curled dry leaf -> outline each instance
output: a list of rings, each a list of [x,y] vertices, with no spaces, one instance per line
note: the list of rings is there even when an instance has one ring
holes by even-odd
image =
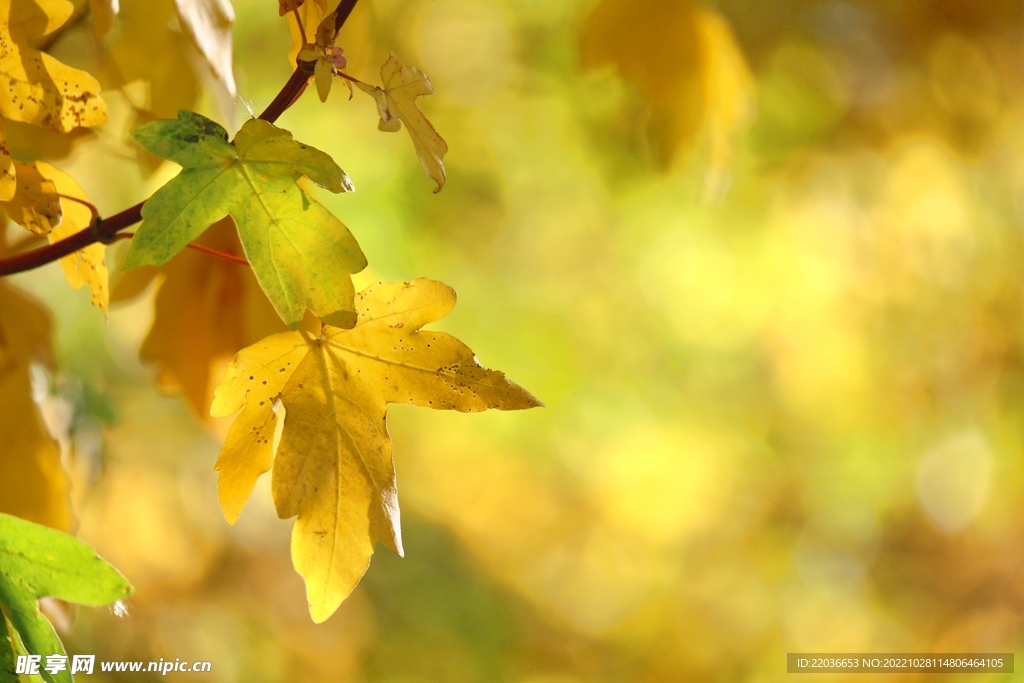
[[[53,178],[54,167],[43,162],[34,162],[30,164],[14,162],[16,177],[16,191],[12,200],[0,202],[10,219],[37,235],[47,235],[62,222],[63,212],[57,188]]]
[[[293,563],[305,580],[311,615],[317,623],[328,619],[365,573],[377,539],[401,556],[402,549],[396,479],[386,421],[387,404],[396,403],[465,412],[526,409],[542,405],[532,394],[508,380],[503,373],[481,367],[470,349],[453,336],[420,328],[445,316],[455,306],[456,292],[442,283],[421,279],[408,283],[381,283],[356,295],[357,323],[350,331],[324,325],[318,337],[303,331],[277,334],[239,352],[216,391],[211,414],[227,417],[241,410],[229,432],[216,466],[221,507],[230,523],[237,519],[259,476],[272,468],[272,490],[278,514],[283,518],[298,516],[292,535]],[[274,454],[274,432],[281,413],[283,407],[284,422],[279,447]]]
[[[414,101],[420,96],[433,94],[434,90],[427,76],[415,67],[403,65],[393,53],[381,68],[383,88],[357,82],[359,88],[375,98],[380,116],[379,130],[396,133],[403,122],[410,135],[426,175],[437,183],[435,194],[443,188],[446,176],[442,158],[448,151],[447,145]]]
[[[63,25],[73,13],[73,4],[67,0],[3,0],[0,4],[0,108],[0,115],[10,119],[48,128],[61,132],[67,132],[77,127],[102,125],[110,118],[107,106],[99,96],[100,84],[88,73],[67,66],[50,56],[28,46],[27,41],[42,37]]]

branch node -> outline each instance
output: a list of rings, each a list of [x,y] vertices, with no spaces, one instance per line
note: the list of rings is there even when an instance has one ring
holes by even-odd
[[[104,235],[100,228],[103,222],[102,217],[96,215],[90,225],[90,232],[97,242],[106,245],[110,245],[117,241],[118,237],[116,233],[112,235]]]

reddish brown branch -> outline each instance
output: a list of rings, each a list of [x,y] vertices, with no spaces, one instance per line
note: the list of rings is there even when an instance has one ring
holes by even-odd
[[[339,4],[336,10],[335,25],[336,32],[341,30],[341,29],[356,5],[358,0],[342,0]]]
[[[301,96],[313,75],[314,63],[299,61],[295,70],[275,98],[258,118],[273,123]]]
[[[140,203],[111,217],[94,223],[92,227],[76,233],[65,239],[47,246],[4,259],[0,259],[0,277],[34,269],[80,250],[97,242],[106,242],[113,238],[117,233],[141,220],[141,209],[144,204]]]
[[[50,263],[98,242],[110,242],[121,231],[140,221],[143,202],[102,220],[97,219],[91,227],[53,244],[0,260],[0,277],[31,270]],[[313,63],[300,61],[291,76],[271,103],[258,118],[273,123],[301,96],[313,74]],[[353,10],[358,0],[342,0],[337,8],[336,25],[339,30]]]

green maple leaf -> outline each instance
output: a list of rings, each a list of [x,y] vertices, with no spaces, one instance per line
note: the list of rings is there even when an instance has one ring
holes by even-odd
[[[16,631],[24,648],[31,654],[41,655],[45,665],[47,655],[66,655],[63,645],[50,623],[39,611],[38,600],[43,597],[52,597],[78,604],[94,606],[109,604],[126,597],[133,591],[131,585],[116,569],[97,556],[90,546],[65,533],[9,515],[0,513],[0,610]],[[0,620],[0,677],[0,681],[6,680],[13,654],[5,620]],[[54,675],[41,668],[40,675],[50,683],[71,683],[72,677],[67,669]]]
[[[20,679],[16,672],[15,655],[8,633],[7,625],[5,620],[0,620],[0,626],[3,626],[3,630],[0,634],[0,683],[20,683]]]
[[[368,264],[360,248],[344,224],[300,188],[297,181],[302,176],[335,193],[354,189],[347,176],[327,154],[294,140],[289,132],[257,119],[246,121],[231,145],[226,132],[219,124],[191,111],[180,111],[177,120],[157,120],[135,129],[131,136],[149,152],[182,165],[181,173],[155,193],[142,207],[143,222],[135,236],[122,267],[164,264],[213,224],[230,214],[234,218],[246,255],[260,284],[284,321],[296,328],[307,308],[327,323],[347,328],[355,323],[351,274],[361,271]]]

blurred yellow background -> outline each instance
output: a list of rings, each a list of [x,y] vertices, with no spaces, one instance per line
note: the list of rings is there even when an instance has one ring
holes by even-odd
[[[47,401],[50,418],[72,426],[76,530],[135,584],[128,617],[80,609],[67,648],[109,659],[212,660],[211,682],[360,681],[379,683],[560,683],[782,680],[787,651],[1010,652],[1021,641],[1024,592],[1024,4],[1002,0],[719,0],[361,0],[340,37],[352,75],[373,83],[390,50],[429,75],[437,94],[419,102],[449,145],[447,186],[434,196],[405,134],[378,133],[373,100],[337,86],[325,105],[310,91],[277,124],[332,155],[352,177],[357,193],[317,196],[351,228],[372,264],[356,283],[431,277],[456,287],[460,304],[440,325],[548,404],[542,411],[464,415],[395,407],[390,410],[407,558],[380,548],[360,586],[327,624],[313,626],[287,550],[291,521],[277,520],[265,480],[232,528],[217,509],[214,463],[227,424],[199,418],[182,398],[161,392],[136,354],[151,324],[154,290],[113,308],[107,324],[83,291],[71,296],[56,264],[14,279],[54,308],[61,369]],[[236,0],[235,65],[241,101],[219,96],[201,67],[193,84],[170,56],[174,30],[164,45],[136,45],[117,33],[98,48],[87,24],[63,35],[53,51],[65,61],[98,72],[122,58],[120,79],[105,75],[113,121],[72,148],[53,146],[50,159],[74,175],[106,215],[141,200],[173,174],[123,141],[129,125],[192,104],[232,129],[267,105],[290,74],[288,27],[270,0]],[[121,30],[160,18],[163,1],[122,0]],[[112,266],[125,254],[122,243],[107,252]],[[1010,680],[989,674],[947,680]]]

